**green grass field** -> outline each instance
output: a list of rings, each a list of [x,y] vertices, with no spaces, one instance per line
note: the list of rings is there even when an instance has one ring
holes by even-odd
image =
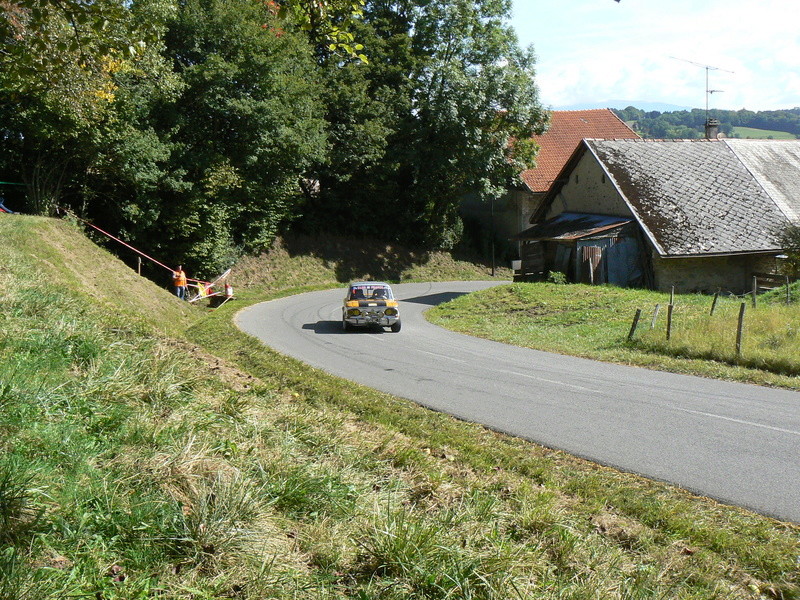
[[[234,272],[237,299],[216,310],[187,306],[89,242],[77,228],[59,221],[0,215],[0,234],[5,250],[0,274],[0,599],[41,600],[56,598],[135,599],[508,599],[735,599],[798,598],[800,528],[488,430],[336,378],[271,351],[233,327],[233,315],[247,304],[310,289],[341,285],[344,277],[400,272],[402,278],[425,277],[486,276],[486,269],[441,255],[412,256],[392,247],[379,262],[366,254],[356,263],[288,244]],[[575,300],[574,311],[592,312],[589,289]],[[628,306],[619,295],[602,302],[620,305],[619,323],[627,321]],[[563,331],[572,327],[570,318],[560,318]],[[524,296],[517,307],[529,311]]]
[[[745,127],[733,127],[733,133],[734,137],[742,138],[763,139],[797,139],[797,136],[788,132],[780,131],[765,130]]]

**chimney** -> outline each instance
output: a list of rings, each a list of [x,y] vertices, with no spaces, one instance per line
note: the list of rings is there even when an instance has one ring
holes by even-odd
[[[718,138],[719,132],[719,128],[720,120],[713,118],[707,118],[705,126],[705,137],[710,140]]]

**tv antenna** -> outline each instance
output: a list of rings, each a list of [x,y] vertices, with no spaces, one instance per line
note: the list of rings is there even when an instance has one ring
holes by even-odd
[[[708,122],[709,114],[709,96],[714,93],[722,92],[725,90],[710,89],[709,84],[709,71],[713,70],[724,71],[730,73],[734,73],[734,72],[714,66],[700,63],[671,56],[670,58],[701,67],[705,69],[706,85],[705,84],[706,92],[706,104],[705,108],[706,114],[706,119]]]

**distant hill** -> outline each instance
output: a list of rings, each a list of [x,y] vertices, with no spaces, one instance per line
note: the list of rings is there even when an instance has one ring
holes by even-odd
[[[605,108],[609,108],[621,110],[632,106],[645,112],[656,111],[663,112],[684,111],[682,110],[690,111],[691,107],[677,105],[665,103],[652,102],[632,100],[607,100],[598,102],[582,103],[553,107],[553,110],[585,110]]]
[[[646,110],[640,107],[628,107],[621,109],[613,109],[620,118],[634,128],[642,137],[650,138],[692,139],[705,137],[705,121],[709,117],[719,120],[719,132],[728,137],[759,137],[763,138],[778,137],[775,132],[784,132],[791,138],[800,137],[800,108],[783,110],[754,112],[743,109],[735,111],[712,109],[707,112],[701,109],[683,110],[662,112]]]

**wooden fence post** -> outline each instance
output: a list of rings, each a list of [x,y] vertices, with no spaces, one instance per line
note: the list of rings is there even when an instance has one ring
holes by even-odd
[[[713,299],[711,308],[710,313],[711,317],[714,314],[718,299],[719,295],[719,292],[720,291],[716,292]]]
[[[737,329],[736,344],[736,354],[737,358],[741,356],[741,351],[743,332],[744,318],[746,306],[746,302],[742,302],[740,307],[738,323]]]
[[[141,276],[141,274],[142,260],[140,256],[138,258],[137,256],[138,262],[138,267],[137,271],[139,276]]]
[[[628,335],[628,341],[632,340],[637,328],[639,320],[641,316],[641,309],[637,309]]]
[[[671,338],[672,321],[673,309],[673,305],[674,304],[670,303],[667,308],[667,326],[666,339],[669,341]]]
[[[785,276],[786,294],[786,305],[790,305],[791,301],[790,292],[790,286],[789,275]]]
[[[660,308],[660,304],[656,304],[655,307],[652,319],[650,328],[651,330],[655,328],[655,325],[659,314]]]
[[[752,282],[752,302],[753,308],[757,308],[756,307],[757,299],[756,301],[757,293],[757,277],[753,275]]]

